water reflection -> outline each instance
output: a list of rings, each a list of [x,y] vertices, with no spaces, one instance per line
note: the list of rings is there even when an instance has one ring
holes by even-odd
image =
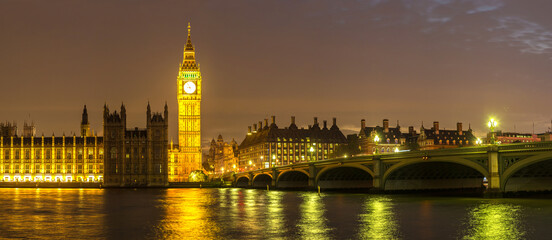
[[[393,209],[393,203],[388,197],[382,196],[372,196],[367,198],[363,206],[364,212],[358,215],[360,219],[359,234],[358,239],[398,239],[399,237],[398,225],[395,219]]]
[[[269,235],[278,238],[282,238],[284,231],[284,221],[282,211],[283,213],[283,206],[282,202],[283,192],[275,191],[266,192],[268,197],[267,215],[268,227],[269,231]]]
[[[299,223],[298,224],[300,231],[301,236],[306,239],[328,239],[330,238],[329,234],[331,230],[327,225],[327,220],[324,214],[326,210],[325,209],[323,201],[323,196],[319,196],[315,193],[301,193],[300,196],[303,201],[300,207],[301,214]]]
[[[520,212],[521,208],[520,206],[506,203],[492,202],[486,202],[480,204],[472,209],[470,212],[470,218],[467,224],[467,230],[463,239],[520,239],[524,238],[525,232],[521,229],[523,229]]]
[[[166,208],[166,217],[161,221],[157,227],[157,231],[156,238],[167,239],[213,239],[218,236],[219,228],[215,221],[208,220],[213,214],[211,208],[214,199],[201,189],[190,189],[184,192],[177,189],[168,189],[166,192],[166,197],[161,204]]]

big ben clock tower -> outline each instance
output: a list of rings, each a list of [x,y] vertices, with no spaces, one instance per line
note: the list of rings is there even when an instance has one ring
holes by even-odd
[[[194,46],[192,45],[190,32],[191,30],[190,24],[188,24],[188,36],[184,51],[184,58],[179,70],[177,81],[178,117],[178,127],[179,149],[177,170],[173,180],[178,181],[188,181],[189,174],[193,171],[202,169],[201,131],[201,113],[200,108],[202,88],[202,79],[199,67],[195,60],[195,55]]]

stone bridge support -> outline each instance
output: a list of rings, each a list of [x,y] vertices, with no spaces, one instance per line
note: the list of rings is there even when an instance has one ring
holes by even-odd
[[[373,161],[373,169],[374,173],[373,178],[373,188],[370,189],[370,192],[376,193],[380,193],[384,191],[384,182],[383,175],[384,175],[381,157],[379,156],[374,156]]]
[[[318,184],[316,181],[318,172],[314,164],[309,164],[309,173],[308,188],[313,190],[318,188]]]
[[[488,153],[488,166],[489,175],[487,180],[488,182],[488,187],[485,193],[485,197],[501,197],[502,194],[500,174],[499,171],[499,155],[498,148],[495,144],[494,146],[489,146]]]

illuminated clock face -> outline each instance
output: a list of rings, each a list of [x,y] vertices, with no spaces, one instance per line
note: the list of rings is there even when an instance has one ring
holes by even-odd
[[[196,90],[196,86],[193,82],[189,81],[190,82],[186,82],[183,87],[185,93],[186,92],[187,94],[191,94],[195,92]]]

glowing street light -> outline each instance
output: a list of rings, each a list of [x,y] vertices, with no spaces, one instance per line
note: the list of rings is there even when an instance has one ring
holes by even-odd
[[[375,152],[374,153],[374,154],[378,154],[379,153],[379,149],[378,144],[380,140],[379,136],[377,135],[375,135],[374,140],[376,148]]]
[[[495,128],[498,124],[498,123],[495,119],[491,118],[488,123],[488,126],[490,130],[490,142],[491,144],[495,144]]]
[[[314,151],[315,151],[313,147],[311,146],[309,150],[309,151],[311,154],[311,159],[309,160],[313,161],[313,155]]]
[[[399,148],[397,147],[395,147],[394,152],[397,153],[399,152]]]
[[[481,145],[482,144],[482,140],[479,138],[477,138],[476,143],[476,145]]]

